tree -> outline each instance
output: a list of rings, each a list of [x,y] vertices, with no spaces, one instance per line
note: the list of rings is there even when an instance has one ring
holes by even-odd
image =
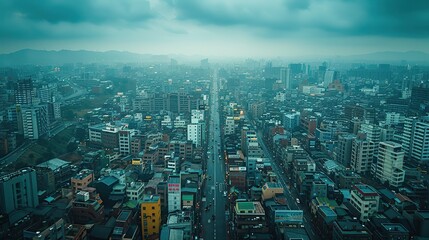
[[[67,146],[66,148],[67,152],[72,152],[76,150],[78,146],[78,144],[74,142],[70,142]]]

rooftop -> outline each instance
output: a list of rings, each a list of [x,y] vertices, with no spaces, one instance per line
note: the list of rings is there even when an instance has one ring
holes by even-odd
[[[158,201],[160,197],[159,195],[145,195],[143,198],[143,202],[148,203],[154,203],[158,202]]]
[[[363,195],[366,196],[377,196],[379,195],[377,191],[371,186],[363,184],[358,184],[353,186],[354,190],[355,189]]]
[[[130,210],[122,210],[117,218],[117,221],[126,221],[130,218],[132,211]]]
[[[401,224],[397,223],[381,223],[381,225],[384,229],[385,231],[394,232],[401,232],[405,233],[409,231]]]
[[[248,215],[257,214],[257,215],[261,214],[265,214],[265,212],[260,202],[236,202],[236,208],[235,206],[236,212],[237,214],[242,215]]]
[[[58,158],[53,158],[53,159],[46,161],[37,165],[39,167],[43,167],[51,169],[53,171],[57,170],[61,168],[70,164],[69,162],[62,160]]]

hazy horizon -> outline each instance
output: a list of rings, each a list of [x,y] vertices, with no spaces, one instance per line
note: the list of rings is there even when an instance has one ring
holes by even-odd
[[[226,57],[275,57],[338,56],[355,55],[387,51],[416,51],[429,52],[429,2],[421,0],[415,1],[411,4],[400,0],[389,1],[385,0],[375,2],[367,0],[359,1],[274,0],[269,2],[258,0],[244,1],[210,0],[206,1],[188,0],[190,1],[160,0],[91,1],[81,0],[70,2],[61,2],[49,0],[39,2],[6,0],[0,3],[3,12],[0,26],[2,43],[0,53],[8,53],[23,49],[52,50],[126,51],[143,54],[191,55]]]

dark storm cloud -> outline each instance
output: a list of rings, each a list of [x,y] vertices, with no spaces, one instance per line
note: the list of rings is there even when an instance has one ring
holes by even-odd
[[[150,10],[149,2],[142,0],[125,0],[121,1],[111,0],[75,0],[71,1],[65,0],[44,0],[40,1],[28,0],[24,0],[14,1],[6,0],[4,6],[3,10],[11,15],[18,15],[22,17],[36,21],[46,21],[50,23],[58,23],[62,22],[75,23],[89,23],[100,24],[109,23],[117,21],[134,22],[144,21],[153,17],[153,15]]]
[[[223,26],[230,26],[234,25],[265,29],[277,34],[282,30],[287,30],[283,34],[291,34],[290,30],[308,31],[314,29],[333,34],[354,36],[359,35],[410,37],[429,37],[429,1],[425,0],[406,1],[402,0],[381,0],[377,1],[369,0],[289,0],[283,1],[273,0],[269,1],[261,0],[240,0],[228,1],[210,0],[202,1],[198,0],[176,1],[172,0],[168,3],[178,11],[178,19],[185,20],[193,20],[203,24]]]
[[[150,20],[154,18],[155,14],[151,11],[149,2],[145,0],[123,0],[119,1],[111,0],[43,0],[39,1],[27,0],[5,0],[0,2],[0,7],[1,11],[0,18],[0,39],[10,40],[14,39],[18,40],[61,39],[73,39],[99,37],[108,34],[108,28],[126,29],[142,27]]]

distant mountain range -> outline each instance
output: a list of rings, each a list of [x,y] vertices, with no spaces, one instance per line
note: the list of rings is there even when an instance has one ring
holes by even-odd
[[[82,50],[77,51],[69,50],[52,51],[40,50],[25,49],[7,54],[0,54],[0,66],[10,66],[34,64],[37,65],[60,65],[68,63],[126,63],[149,62],[169,62],[170,60],[169,55],[162,55],[140,54],[128,52],[116,51],[110,51],[102,52]]]
[[[113,63],[169,63],[171,57],[176,59],[180,62],[181,60],[188,61],[191,59],[196,60],[202,59],[203,56],[165,55],[142,54],[120,51],[108,51],[102,52],[82,50],[76,51],[70,50],[50,51],[42,50],[25,49],[6,54],[0,54],[0,66],[36,65],[60,65],[70,63],[104,63],[108,64]],[[429,54],[424,52],[416,51],[398,52],[392,51],[390,52],[378,52],[358,55],[340,56],[327,56],[326,59],[330,59],[337,62],[384,63],[400,64],[404,62],[415,64],[429,64]],[[324,59],[322,56],[317,59]]]
[[[383,52],[377,52],[366,54],[354,55],[346,56],[342,56],[335,58],[335,60],[352,61],[362,62],[383,63],[394,63],[398,64],[405,60],[408,63],[426,64],[429,63],[429,54],[424,52],[418,51],[408,51],[404,52],[388,51]]]

